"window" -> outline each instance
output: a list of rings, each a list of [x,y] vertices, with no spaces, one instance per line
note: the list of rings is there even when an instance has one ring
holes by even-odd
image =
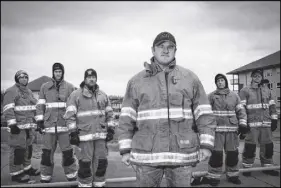
[[[280,74],[280,68],[277,68],[276,70],[277,74]]]
[[[272,83],[270,83],[270,84],[270,88],[272,91],[273,87]]]
[[[277,102],[281,103],[280,102],[280,97],[277,97]]]
[[[277,83],[277,88],[280,88],[280,83],[281,82]]]

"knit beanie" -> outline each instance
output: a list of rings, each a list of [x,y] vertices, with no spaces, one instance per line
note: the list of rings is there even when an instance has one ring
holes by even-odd
[[[90,68],[86,70],[84,74],[84,79],[85,81],[86,77],[91,76],[95,76],[97,79],[97,74],[95,70],[91,68]]]

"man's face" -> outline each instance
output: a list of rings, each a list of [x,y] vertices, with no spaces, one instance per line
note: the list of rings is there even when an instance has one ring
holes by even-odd
[[[260,83],[262,79],[262,75],[258,74],[260,73],[255,73],[252,77],[253,82],[259,84]]]
[[[167,65],[174,60],[176,52],[176,47],[173,43],[169,41],[165,41],[165,42],[159,44],[154,47],[152,47],[152,52],[154,56],[159,63],[163,65]]]
[[[225,79],[221,78],[220,77],[217,81],[217,87],[220,89],[224,89],[226,85]]]
[[[58,69],[59,70],[54,70],[54,76],[56,81],[57,81],[61,80],[62,76],[62,70]]]
[[[97,80],[95,76],[87,76],[85,80],[85,84],[89,87],[91,87],[95,86]]]
[[[22,75],[18,78],[20,79],[18,79],[20,84],[26,86],[28,83],[28,77],[26,75]]]

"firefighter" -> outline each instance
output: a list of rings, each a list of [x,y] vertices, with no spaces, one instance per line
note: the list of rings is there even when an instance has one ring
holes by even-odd
[[[105,187],[105,176],[108,163],[107,158],[107,149],[106,142],[112,140],[114,132],[113,111],[110,101],[106,94],[100,90],[97,81],[97,72],[93,69],[86,69],[84,76],[84,81],[80,84],[80,88],[72,93],[67,104],[67,110],[64,117],[67,121],[67,125],[70,131],[70,143],[79,147],[77,154],[79,162],[78,177],[78,187]]]
[[[175,56],[177,48],[174,36],[168,32],[162,32],[156,36],[151,48],[153,56],[151,59],[151,64],[144,63],[145,69],[134,76],[129,80],[125,94],[119,119],[118,134],[119,149],[122,156],[122,162],[127,165],[136,165],[136,170],[137,182],[140,187],[153,187],[160,186],[164,173],[169,187],[188,187],[190,184],[192,167],[200,161],[207,160],[214,146],[214,130],[216,123],[207,96],[199,79],[193,72],[176,64]],[[198,133],[194,132],[198,129]]]
[[[64,66],[60,63],[54,63],[52,67],[53,76],[52,80],[42,85],[40,91],[39,95],[39,99],[36,106],[36,110],[37,114],[35,118],[38,123],[38,131],[43,134],[43,143],[41,163],[41,183],[48,183],[51,181],[53,172],[54,164],[54,153],[57,147],[58,142],[62,153],[62,165],[65,174],[68,181],[72,181],[76,180],[77,172],[77,165],[73,153],[73,149],[70,143],[67,126],[63,116],[66,110],[66,104],[67,100],[70,95],[75,89],[73,85],[69,83],[64,80]]]
[[[207,183],[213,186],[217,186],[219,184],[222,173],[223,161],[223,150],[225,151],[226,157],[226,175],[229,182],[236,184],[241,184],[239,177],[238,158],[238,154],[239,140],[237,132],[242,132],[240,133],[245,134],[250,130],[247,126],[247,117],[246,112],[244,107],[241,103],[239,96],[228,88],[228,82],[226,76],[222,74],[217,74],[215,77],[215,82],[217,89],[213,92],[209,94],[209,100],[211,105],[215,116],[216,116],[217,124],[215,136],[215,143],[213,152],[209,161],[208,172],[207,176],[201,180],[201,184]]]
[[[20,70],[15,74],[15,85],[7,89],[4,95],[4,102],[3,113],[6,119],[8,125],[10,129],[10,136],[9,140],[10,152],[9,163],[11,179],[14,181],[22,183],[24,182],[28,182],[31,176],[37,176],[40,174],[40,170],[35,169],[31,166],[32,148],[32,144],[35,138],[34,129],[37,127],[34,121],[35,111],[35,106],[37,101],[34,97],[31,90],[27,86],[29,78],[27,72]]]
[[[247,116],[248,122],[247,122],[250,128],[250,132],[246,134],[244,148],[242,157],[243,157],[242,164],[244,168],[249,168],[253,166],[256,154],[256,147],[258,143],[260,146],[260,158],[261,166],[268,167],[273,165],[273,148],[272,133],[277,127],[277,121],[278,117],[277,115],[275,102],[272,95],[271,90],[267,87],[261,86],[261,83],[263,72],[261,69],[255,69],[251,74],[252,81],[250,86],[243,87],[239,93],[241,100],[242,104],[246,107]],[[269,170],[267,171],[261,171],[264,173],[273,176],[279,176],[279,172],[274,170]],[[251,176],[251,172],[244,172],[243,175],[246,176]]]

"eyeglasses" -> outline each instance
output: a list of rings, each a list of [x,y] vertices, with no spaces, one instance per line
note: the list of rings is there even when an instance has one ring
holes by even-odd
[[[262,76],[258,74],[254,74],[253,77],[256,78],[261,78]]]
[[[20,76],[19,79],[25,78],[28,79],[28,76]]]

